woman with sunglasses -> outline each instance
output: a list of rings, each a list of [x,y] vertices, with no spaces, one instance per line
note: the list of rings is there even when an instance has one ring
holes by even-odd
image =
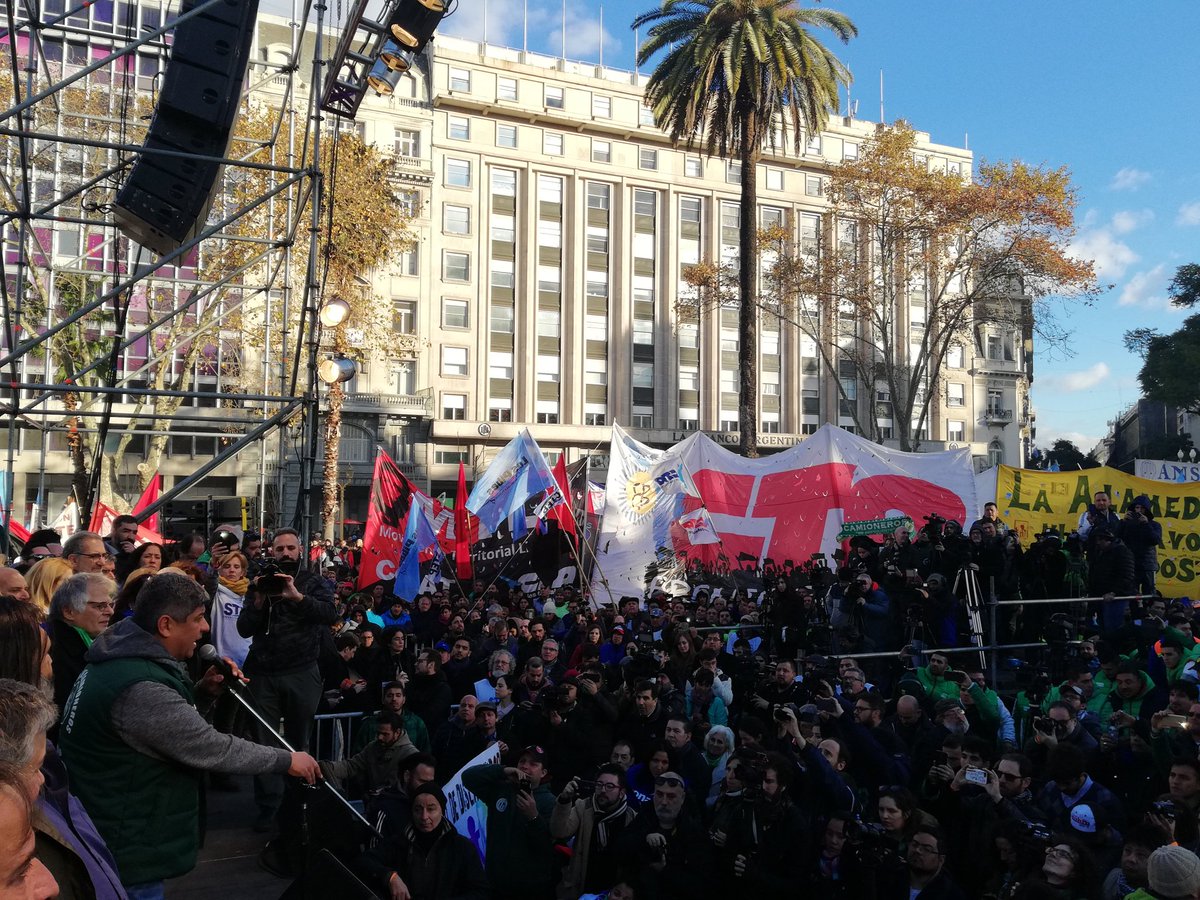
[[[1097,874],[1089,852],[1084,844],[1072,836],[1059,834],[1052,837],[1045,848],[1040,867],[1016,885],[1002,900],[1017,900],[1026,896],[1059,900],[1090,900],[1098,895]]]

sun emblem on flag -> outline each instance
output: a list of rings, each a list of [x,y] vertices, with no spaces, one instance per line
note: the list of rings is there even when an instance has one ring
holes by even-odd
[[[635,521],[644,517],[652,511],[656,503],[657,491],[653,478],[647,471],[637,470],[630,474],[626,481],[625,492],[625,506],[627,515]]]

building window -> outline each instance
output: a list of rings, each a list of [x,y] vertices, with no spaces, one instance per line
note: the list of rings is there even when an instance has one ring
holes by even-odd
[[[518,93],[517,80],[512,78],[504,77],[498,77],[497,82],[497,99],[516,102],[518,98]]]
[[[657,170],[658,166],[658,151],[651,148],[641,148],[639,151],[639,168],[646,170]]]
[[[847,141],[843,143],[843,160],[857,160],[859,153],[859,144]]]
[[[500,380],[511,380],[513,376],[513,356],[512,352],[491,351],[489,355],[489,378]]]
[[[587,189],[587,204],[589,209],[597,209],[608,210],[610,201],[610,186],[604,183],[592,182],[588,182]]]
[[[465,300],[447,298],[443,300],[442,325],[446,328],[465,329],[469,327],[469,302]]]
[[[514,170],[502,169],[493,169],[491,176],[491,190],[494,195],[499,196],[516,197],[516,173]]]
[[[559,414],[556,412],[538,412],[536,415],[536,424],[559,424]]]
[[[444,204],[443,229],[446,233],[463,235],[470,234],[470,208],[465,206],[449,204]]]
[[[418,130],[396,128],[394,135],[394,151],[397,156],[412,158],[418,158],[420,154],[420,134]]]
[[[548,155],[562,156],[564,151],[563,135],[551,132],[545,132],[543,136],[543,152]]]
[[[722,419],[720,422],[720,431],[727,433],[733,433],[738,431],[738,420]]]
[[[592,141],[592,161],[598,163],[611,163],[611,144],[609,141],[594,139]]]
[[[632,416],[632,427],[639,429],[649,429],[653,428],[653,415],[645,413],[634,413]]]
[[[680,368],[679,381],[679,390],[690,390],[694,391],[699,390],[699,371],[697,366],[683,366]]]
[[[408,300],[394,301],[393,332],[401,334],[416,334],[416,301]]]
[[[493,288],[512,290],[515,285],[515,263],[511,260],[491,260],[491,266],[490,283]],[[497,237],[493,231],[494,240],[501,240]]]
[[[964,365],[964,351],[962,345],[952,345],[947,349],[946,362],[948,368],[962,369]]]
[[[1003,464],[1004,460],[1004,453],[1002,445],[998,439],[993,441],[989,444],[988,451],[988,462],[990,467],[995,467]]]
[[[777,420],[770,420],[764,419],[761,423],[761,431],[765,433],[779,434],[781,430],[781,423]]]
[[[560,325],[561,315],[558,310],[549,310],[539,309],[537,313],[537,336],[556,339],[560,337]]]
[[[603,386],[607,385],[607,360],[603,359],[589,359],[585,359],[584,383],[590,385]]]
[[[783,186],[784,180],[782,170],[773,168],[767,168],[766,173],[766,185],[769,190],[781,191],[785,188]]]
[[[397,204],[400,211],[405,215],[409,217],[415,217],[422,208],[421,191],[413,190],[404,190],[398,192],[396,196]]]
[[[444,251],[444,279],[448,281],[465,282],[470,281],[470,255],[466,253],[453,251]]]
[[[397,262],[397,269],[399,274],[409,276],[415,276],[419,274],[419,258],[417,249],[413,249],[402,251],[399,256]]]
[[[633,387],[652,388],[654,385],[654,367],[653,363],[633,363],[632,368],[632,383]]]
[[[493,401],[489,407],[488,418],[490,422],[512,422],[512,411],[511,406],[502,406],[496,405],[497,401]]]
[[[741,162],[729,161],[727,163],[726,179],[727,183],[739,184],[741,180]]]
[[[822,136],[818,133],[810,136],[807,142],[806,149],[807,153],[819,155],[822,150]]]
[[[585,412],[585,425],[594,426],[603,426],[607,424],[606,419],[606,414],[602,412]]]
[[[639,107],[639,125],[643,127],[656,127],[655,117],[652,109],[645,105]]]
[[[545,98],[544,103],[545,107],[552,109],[564,109],[564,95],[563,88],[558,86],[545,85]]]
[[[685,176],[698,178],[702,176],[702,160],[698,157],[692,157],[690,156],[685,158]]]
[[[514,311],[513,307],[500,305],[492,305],[490,316],[490,329],[492,333],[503,334],[512,334],[514,330]]]
[[[446,184],[452,186],[471,187],[471,163],[467,160],[447,158],[445,162],[446,177]]]
[[[823,185],[822,180],[819,176],[811,175],[805,175],[805,195],[812,197],[819,197],[823,195]]]
[[[558,383],[560,379],[560,362],[559,357],[547,355],[538,355],[536,359],[536,377],[538,382]]]
[[[965,407],[965,386],[961,383],[957,383],[951,382],[947,384],[947,405],[950,407]]]
[[[465,377],[468,373],[468,349],[464,347],[442,346],[442,362],[441,371],[443,376],[450,377]]]
[[[603,95],[593,95],[592,102],[592,112],[593,118],[600,118],[607,119],[611,118],[611,98]]]
[[[456,465],[469,462],[469,451],[464,449],[440,449],[435,449],[435,464],[442,465]]]
[[[689,417],[690,418],[680,418],[678,421],[678,428],[682,431],[694,431],[698,430],[698,419]]]
[[[452,115],[448,117],[448,136],[450,140],[470,141],[470,121],[467,117]]]
[[[947,439],[949,442],[962,443],[965,441],[965,423],[961,421],[948,420],[947,425]]]
[[[470,92],[471,88],[471,74],[469,70],[456,67],[449,67],[449,87],[450,91],[465,92]]]
[[[511,125],[497,124],[496,140],[497,146],[509,148],[515,148],[518,146],[517,139],[517,130],[516,126]]]
[[[585,340],[601,342],[607,341],[607,318],[602,315],[594,315],[588,314],[585,319]]]
[[[454,394],[444,393],[442,396],[442,418],[450,420],[465,420],[466,404],[466,395],[462,394]]]

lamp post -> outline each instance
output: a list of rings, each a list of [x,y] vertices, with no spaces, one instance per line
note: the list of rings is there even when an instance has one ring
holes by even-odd
[[[322,522],[323,538],[331,541],[334,536],[338,503],[340,426],[344,393],[343,384],[355,376],[357,369],[355,362],[346,356],[346,323],[350,313],[350,304],[341,297],[334,297],[324,303],[319,312],[321,326],[333,329],[333,356],[320,362],[317,372],[319,378],[329,389],[329,404],[324,426],[324,458],[322,496]]]

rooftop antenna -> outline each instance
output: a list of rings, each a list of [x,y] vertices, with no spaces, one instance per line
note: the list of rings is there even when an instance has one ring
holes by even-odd
[[[881,68],[879,79],[880,109],[880,124],[886,124],[884,101],[884,72]]]
[[[562,4],[561,6],[562,12],[561,16],[562,20],[561,47],[561,55],[565,69],[566,55],[566,0],[562,0]]]
[[[603,54],[604,48],[604,9],[602,5],[599,8],[599,65],[602,70],[604,66]]]
[[[528,0],[524,0],[523,7],[523,52],[528,52]]]
[[[483,43],[485,47],[488,43],[488,0],[484,0],[483,7],[484,20],[483,27]]]
[[[969,132],[964,132],[964,149],[968,150],[970,149],[969,144]]]
[[[638,58],[640,45],[639,30],[635,25],[634,32],[635,30],[634,55],[634,69],[635,79],[639,73]]]

